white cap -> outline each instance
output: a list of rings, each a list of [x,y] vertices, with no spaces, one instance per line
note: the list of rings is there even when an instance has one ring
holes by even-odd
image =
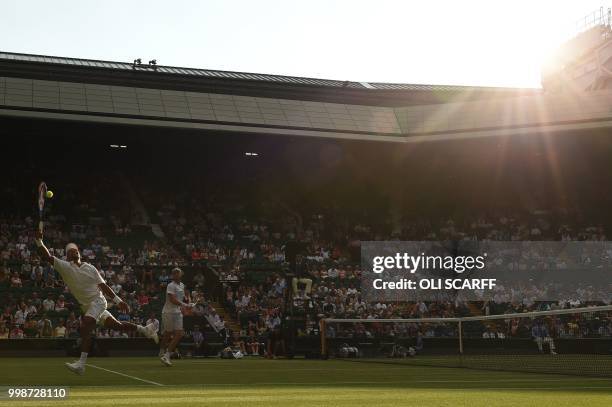
[[[73,249],[78,250],[78,248],[76,244],[74,243],[68,243],[65,248],[65,252],[67,253],[70,249]]]

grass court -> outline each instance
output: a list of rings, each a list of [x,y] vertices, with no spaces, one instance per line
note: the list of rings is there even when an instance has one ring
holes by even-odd
[[[121,358],[90,358],[85,376],[77,376],[67,370],[63,365],[69,358],[0,358],[0,385],[70,386],[69,400],[26,401],[0,400],[0,406],[160,406],[362,406],[454,406],[461,405],[494,407],[523,405],[552,406],[612,406],[612,380],[608,378],[591,378],[575,376],[501,372],[453,368],[412,366],[377,363],[352,363],[345,361],[244,359],[240,360],[202,359],[176,360],[173,367],[163,367],[156,358],[125,357]]]

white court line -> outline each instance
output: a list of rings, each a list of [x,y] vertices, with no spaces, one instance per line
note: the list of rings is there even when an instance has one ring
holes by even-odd
[[[133,376],[122,373],[108,369],[93,365],[89,364],[86,364],[86,366],[101,370],[115,374],[126,377],[143,382],[159,386],[164,386],[163,384],[152,381],[147,380]]]

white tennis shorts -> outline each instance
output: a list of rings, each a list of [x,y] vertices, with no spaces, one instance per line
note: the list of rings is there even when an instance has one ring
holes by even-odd
[[[88,316],[94,318],[98,324],[102,325],[106,319],[111,315],[107,308],[107,301],[102,298],[98,298],[92,302],[88,305],[84,305],[80,308],[83,310],[85,316]]]
[[[183,317],[182,313],[162,313],[162,328],[164,332],[171,332],[180,330],[183,331]]]

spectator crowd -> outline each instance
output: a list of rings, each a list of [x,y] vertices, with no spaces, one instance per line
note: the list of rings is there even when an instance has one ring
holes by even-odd
[[[80,246],[83,260],[94,264],[114,291],[127,301],[133,311],[130,315],[114,311],[118,319],[139,323],[158,320],[171,267],[180,266],[193,270],[187,285],[193,290],[204,290],[207,284],[201,270],[213,270],[221,289],[220,304],[237,321],[237,329],[230,330],[224,319],[209,302],[194,310],[216,332],[248,354],[261,354],[266,337],[280,327],[283,316],[290,308],[306,315],[306,325],[299,330],[304,335],[317,333],[319,319],[326,317],[373,319],[393,318],[449,317],[482,314],[520,312],[592,305],[578,296],[556,301],[533,301],[527,288],[512,297],[500,292],[492,301],[384,302],[367,302],[361,291],[361,269],[356,254],[361,240],[587,241],[606,241],[607,235],[604,226],[580,223],[579,217],[566,212],[540,211],[447,219],[407,219],[395,225],[368,224],[363,218],[344,222],[342,213],[334,212],[301,211],[272,205],[254,215],[239,205],[222,204],[193,200],[188,203],[164,202],[155,210],[166,238],[151,235],[137,236],[135,228],[111,216],[105,227],[94,222],[76,224],[61,216],[51,216],[45,232],[45,240],[53,255],[64,258],[63,246],[69,241],[76,241]],[[0,219],[0,338],[68,338],[77,336],[80,310],[68,290],[51,266],[40,262],[33,244],[34,218],[4,217]],[[299,274],[313,283],[309,290],[301,284],[286,302],[294,271],[285,256],[287,242],[298,241],[303,246]],[[510,323],[505,326],[481,327],[489,335],[509,335],[519,330]],[[385,325],[388,334],[405,334],[413,331],[414,327]],[[559,332],[584,332],[578,320],[571,326],[557,326]],[[448,335],[448,330],[428,327],[421,335]],[[119,332],[99,329],[96,336],[103,338],[121,336]],[[352,334],[373,334],[365,329]]]

